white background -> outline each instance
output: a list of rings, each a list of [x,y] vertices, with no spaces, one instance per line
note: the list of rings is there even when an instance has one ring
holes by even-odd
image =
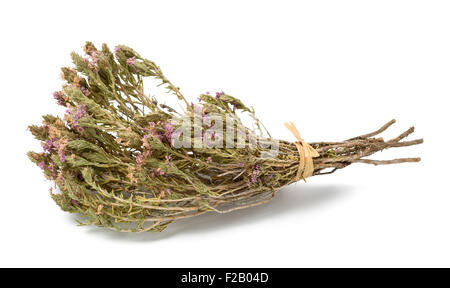
[[[450,3],[446,1],[160,1],[77,1],[4,1],[0,3],[1,54],[1,143],[0,266],[70,266],[223,267],[349,267],[450,266],[450,198],[447,167],[449,161],[448,106],[450,70]],[[40,123],[40,114],[64,112],[56,105],[51,94],[60,87],[59,68],[70,64],[70,51],[81,52],[85,40],[111,45],[126,44],[159,64],[167,76],[193,100],[202,92],[223,90],[253,105],[274,137],[295,140],[281,123],[293,120],[307,141],[341,140],[374,130],[392,118],[399,121],[385,137],[393,136],[412,125],[416,127],[416,136],[425,138],[424,145],[382,152],[376,159],[422,156],[422,163],[379,167],[357,164],[331,175],[315,177],[282,190],[272,202],[266,205],[225,215],[210,214],[177,222],[160,234],[122,234],[95,227],[77,227],[73,216],[60,211],[47,194],[52,183],[44,180],[42,172],[25,157],[28,150],[40,150],[40,145],[26,129],[27,125]]]

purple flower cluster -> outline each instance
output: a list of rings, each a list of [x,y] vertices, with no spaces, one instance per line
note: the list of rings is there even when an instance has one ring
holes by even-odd
[[[136,162],[138,166],[139,167],[140,167],[145,163],[145,159],[149,157],[152,153],[151,150],[147,149],[142,153],[138,154],[136,157]]]
[[[258,164],[256,164],[252,173],[250,177],[249,184],[250,185],[258,182],[258,176],[260,173],[260,165]]]
[[[164,134],[166,138],[166,140],[168,140],[170,142],[172,135],[172,134],[174,131],[175,130],[173,124],[169,122],[170,123],[166,123],[164,126],[165,133]]]
[[[38,163],[38,167],[42,169],[43,171],[45,168],[45,163],[42,161]]]
[[[128,58],[126,62],[129,65],[133,67],[134,67],[134,71],[136,72],[138,71],[136,65],[136,58],[134,57],[130,57],[132,58]]]
[[[127,62],[128,65],[135,66],[136,65],[135,61],[135,57],[130,57],[132,58],[128,58],[126,62]]]
[[[62,139],[57,142],[58,154],[59,157],[61,162],[65,162],[66,158],[65,151],[66,153],[66,149],[68,142],[66,139]]]
[[[73,117],[74,121],[71,123],[71,127],[75,130],[79,132],[83,132],[83,128],[79,126],[79,125],[78,121],[84,116],[87,114],[86,107],[85,105],[79,105],[74,109],[68,109],[66,112]]]
[[[144,156],[143,154],[139,154],[136,158],[136,163],[139,165],[137,166],[141,166],[144,162]]]
[[[89,96],[90,95],[90,91],[86,88],[82,86],[81,85],[80,89],[82,93],[86,96]]]
[[[175,128],[172,123],[168,122],[164,124],[160,122],[156,123],[154,122],[150,122],[148,127],[144,129],[147,133],[142,139],[144,147],[144,148],[148,148],[150,147],[145,147],[146,143],[145,139],[147,139],[151,136],[155,137],[162,141],[165,139],[166,140],[170,143],[173,135],[175,131]],[[157,131],[157,126],[162,127],[158,125],[160,125],[164,128],[164,132],[162,133]]]
[[[97,64],[98,60],[98,52],[96,51],[92,51],[87,53],[88,57],[85,57],[84,59],[88,64],[89,67],[92,67]]]
[[[219,97],[226,94],[222,91],[220,92],[216,92],[216,99],[217,99],[221,98]]]
[[[54,92],[53,95],[54,99],[57,100],[58,105],[65,106],[66,104],[66,100],[64,96],[64,93],[61,91],[56,91],[58,92]]]
[[[84,105],[80,105],[76,107],[76,110],[73,116],[75,120],[78,120],[83,117],[86,113],[86,106]]]
[[[58,154],[60,158],[61,163],[62,162],[65,162],[66,158],[66,156],[64,152],[59,152]]]
[[[65,139],[60,139],[54,138],[46,141],[42,144],[43,150],[46,152],[51,153],[55,151],[57,151],[61,162],[65,162],[66,158],[65,154],[67,145],[67,140]]]
[[[50,153],[54,151],[57,147],[56,140],[54,139],[50,139],[44,142],[42,146],[44,151]]]

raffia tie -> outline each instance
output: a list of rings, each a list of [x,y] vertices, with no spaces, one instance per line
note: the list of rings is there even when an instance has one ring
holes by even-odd
[[[312,176],[314,171],[314,167],[313,158],[321,155],[311,146],[302,139],[298,130],[295,125],[291,122],[286,122],[284,124],[296,138],[299,141],[295,142],[295,143],[299,153],[299,164],[298,171],[296,177],[296,181],[301,179],[305,180],[308,177]]]

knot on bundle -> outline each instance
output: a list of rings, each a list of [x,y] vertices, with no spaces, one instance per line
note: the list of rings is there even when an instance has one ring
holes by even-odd
[[[308,177],[312,176],[314,171],[314,167],[313,158],[315,157],[319,157],[320,155],[312,146],[307,143],[302,139],[298,130],[295,125],[291,122],[287,122],[283,124],[292,133],[297,140],[295,144],[298,150],[299,156],[299,165],[295,181],[302,179],[304,180]]]

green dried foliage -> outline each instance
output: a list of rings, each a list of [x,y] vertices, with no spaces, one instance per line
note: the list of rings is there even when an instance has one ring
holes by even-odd
[[[183,118],[193,119],[195,106],[187,101],[178,88],[169,81],[155,63],[142,57],[131,48],[121,45],[112,51],[104,44],[100,51],[89,41],[84,47],[86,59],[75,53],[71,54],[75,68],[62,68],[62,77],[65,81],[62,90],[53,94],[56,101],[67,109],[64,118],[45,114],[42,125],[29,125],[29,130],[42,144],[44,152],[28,152],[29,159],[39,166],[47,179],[54,181],[59,190],[50,196],[64,211],[80,214],[79,225],[96,225],[126,232],[160,231],[175,220],[202,214],[209,211],[226,212],[263,203],[273,198],[275,191],[297,180],[299,155],[295,143],[280,141],[278,155],[274,157],[265,157],[271,150],[262,146],[250,147],[253,135],[262,135],[262,124],[256,119],[253,109],[247,107],[238,99],[224,93],[217,93],[216,98],[206,93],[199,96],[202,115],[233,115],[233,126],[244,133],[245,148],[174,148],[172,140],[174,132]],[[419,144],[410,142],[400,142],[405,136],[392,142],[380,140],[368,134],[341,142],[329,142],[311,143],[321,155],[313,161],[315,165],[314,175],[325,174],[328,168],[340,169],[356,162],[375,161],[360,159],[382,149]],[[143,81],[145,77],[154,79],[185,106],[185,111],[179,112],[149,96],[144,91]],[[255,131],[243,125],[241,117],[247,113],[256,125]],[[417,158],[395,160],[391,163],[418,161]],[[200,131],[205,131],[208,127],[203,125]],[[265,141],[273,140],[268,136]]]

